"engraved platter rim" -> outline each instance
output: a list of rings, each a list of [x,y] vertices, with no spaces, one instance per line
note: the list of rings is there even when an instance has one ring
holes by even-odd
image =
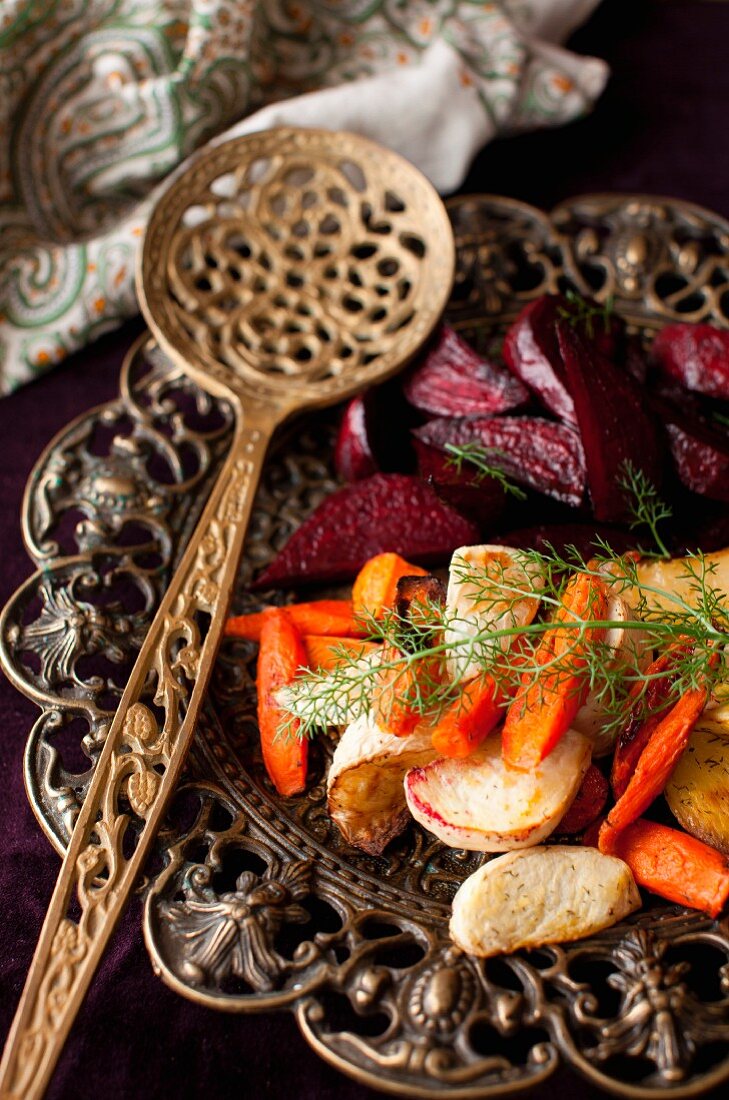
[[[360,1082],[394,1094],[427,1097],[444,1093],[463,1100],[525,1090],[545,1080],[562,1062],[605,1090],[629,1097],[697,1096],[729,1078],[729,1056],[704,1066],[701,1059],[712,1044],[729,1042],[729,926],[674,906],[658,905],[589,940],[506,958],[500,966],[466,957],[449,943],[447,932],[448,900],[469,859],[459,865],[421,835],[396,843],[380,862],[333,843],[321,786],[326,746],[304,809],[279,806],[254,763],[239,775],[250,729],[250,650],[224,649],[179,799],[158,843],[160,866],[145,884],[144,935],[154,970],[171,988],[200,1004],[238,1013],[291,1008],[307,1042],[327,1061]],[[203,394],[155,350],[146,335],[138,340],[124,362],[120,397],[78,416],[49,442],[30,474],[23,502],[22,530],[26,549],[39,570],[10,599],[0,618],[0,659],[12,682],[42,708],[25,752],[25,781],[31,807],[53,845],[61,852],[89,777],[66,768],[56,744],[75,737],[93,768],[126,665],[226,452],[235,414],[227,403]],[[457,330],[477,340],[510,320],[530,297],[568,285],[614,304],[630,324],[644,333],[678,319],[729,325],[729,222],[694,204],[656,196],[601,193],[566,200],[548,214],[522,201],[491,195],[458,196],[448,203],[457,245],[456,280],[447,316]],[[236,601],[247,607],[242,585],[334,483],[327,465],[330,420],[306,432],[311,419],[286,429],[268,461]],[[705,999],[689,967],[709,955],[716,963],[717,989]]]

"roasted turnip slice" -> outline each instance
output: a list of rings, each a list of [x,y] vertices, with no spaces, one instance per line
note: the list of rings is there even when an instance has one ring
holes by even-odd
[[[472,755],[464,759],[444,758],[411,770],[405,778],[405,792],[410,811],[419,823],[449,846],[471,850],[499,852],[532,846],[546,838],[555,828],[574,798],[590,762],[589,740],[575,730],[568,730],[557,746],[538,767],[527,772],[510,768],[502,759],[500,737],[492,736]]]
[[[514,482],[573,506],[578,506],[583,499],[586,481],[584,453],[579,435],[568,426],[537,417],[505,417],[456,419],[436,419],[414,431],[415,438],[424,444],[447,451],[447,445],[478,444],[491,466],[500,470]],[[491,478],[485,477],[482,482],[485,486]]]
[[[644,473],[650,482],[656,486],[660,484],[662,469],[659,439],[653,418],[644,407],[644,395],[634,379],[601,354],[569,326],[561,326],[558,333],[567,382],[575,404],[575,411],[585,453],[587,480],[595,517],[598,521],[619,522],[628,516],[630,502],[621,483],[625,477],[627,462]]]
[[[410,371],[403,382],[403,392],[409,403],[420,411],[437,416],[461,416],[500,413],[525,405],[529,398],[528,391],[503,365],[482,359],[452,328],[444,324],[440,328],[421,362]]]
[[[445,643],[452,647],[448,659],[449,670],[454,679],[469,680],[484,671],[484,661],[489,655],[487,647],[475,641],[477,635],[490,631],[528,625],[533,620],[539,605],[539,594],[544,582],[543,569],[518,551],[507,546],[482,545],[462,547],[455,551],[451,561],[446,603],[446,620]],[[499,644],[505,652],[513,639],[504,635]]]
[[[710,397],[729,400],[729,331],[706,324],[676,324],[667,326],[656,335],[652,348],[653,358],[663,373],[689,390],[704,394]]]
[[[328,810],[347,842],[373,855],[381,854],[388,842],[402,832],[410,818],[403,789],[403,777],[409,769],[432,760],[434,755],[429,729],[417,731],[408,737],[398,737],[380,729],[368,714],[359,718],[346,729],[335,750],[327,780]]]
[[[378,474],[344,487],[327,497],[293,534],[274,560],[253,583],[255,588],[282,587],[321,582],[344,581],[353,578],[367,560],[379,553],[393,551],[410,561],[426,564],[441,564],[457,546],[478,540],[478,528],[440,500],[434,490],[418,478],[399,474]]]
[[[481,957],[512,953],[516,950],[575,940],[592,935],[616,923],[640,907],[641,899],[630,869],[621,859],[604,855],[595,848],[554,845],[510,853],[489,861],[465,880],[454,898],[450,929],[451,938],[464,952]]]

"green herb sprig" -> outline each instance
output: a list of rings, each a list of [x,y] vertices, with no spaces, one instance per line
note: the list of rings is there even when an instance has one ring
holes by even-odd
[[[339,724],[369,713],[373,692],[382,673],[405,668],[413,672],[399,697],[426,721],[436,721],[445,707],[460,697],[466,670],[474,665],[493,676],[505,699],[511,698],[525,675],[539,686],[547,677],[569,677],[575,691],[592,693],[593,704],[603,712],[605,732],[620,726],[644,704],[648,686],[657,675],[646,670],[654,651],[663,652],[679,639],[686,642],[671,669],[672,684],[663,705],[670,706],[686,691],[701,686],[712,692],[728,682],[725,659],[715,660],[729,645],[729,611],[725,594],[716,577],[716,564],[697,554],[686,558],[674,589],[668,590],[641,577],[634,557],[617,555],[603,541],[589,562],[573,546],[560,553],[550,546],[544,552],[518,551],[485,569],[463,562],[455,566],[454,575],[479,613],[460,615],[436,606],[425,609],[415,627],[392,612],[380,620],[367,620],[369,639],[387,644],[398,657],[357,659],[343,651],[341,664],[327,673],[304,673],[286,693],[286,706],[299,722],[299,736],[312,736],[320,727]],[[563,603],[564,587],[575,570],[609,581],[610,602],[607,617],[574,616],[561,623],[561,629],[572,635],[572,641],[547,662],[537,651],[544,633],[554,628],[549,618]],[[609,644],[610,632],[623,631],[630,642],[616,653]],[[525,603],[537,601],[541,609],[538,617],[529,622],[523,612]],[[404,628],[409,631],[409,648],[400,647]],[[572,659],[579,648],[579,666]],[[627,605],[629,617],[621,617]],[[519,647],[510,645],[518,637]]]
[[[527,494],[522,488],[513,483],[501,468],[493,463],[493,459],[504,456],[504,452],[497,448],[488,448],[475,441],[471,441],[460,445],[449,442],[445,444],[445,449],[448,453],[447,464],[455,468],[457,472],[461,472],[466,462],[475,468],[475,480],[481,481],[487,478],[493,479],[502,487],[506,494],[511,496],[520,501],[527,500]]]

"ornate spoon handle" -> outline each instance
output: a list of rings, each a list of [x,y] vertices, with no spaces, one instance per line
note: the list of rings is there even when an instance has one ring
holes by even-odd
[[[212,669],[267,446],[278,418],[276,409],[265,409],[246,414],[214,489],[140,651],[109,732],[59,874],[0,1066],[0,1099],[35,1100],[43,1095],[66,1037],[103,952],[144,863],[171,794],[175,790]],[[70,916],[76,896],[81,917]]]

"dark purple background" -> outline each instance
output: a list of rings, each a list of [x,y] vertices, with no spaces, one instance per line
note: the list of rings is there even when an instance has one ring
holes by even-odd
[[[494,142],[479,157],[463,190],[506,194],[547,207],[568,196],[589,191],[642,191],[689,199],[729,216],[729,68],[725,62],[729,33],[729,3],[608,0],[572,41],[576,49],[608,59],[614,75],[592,116],[563,129]],[[224,1015],[198,1008],[172,993],[153,977],[139,928],[139,904],[135,901],[124,919],[72,1033],[48,1095],[56,1100],[130,1100],[156,1098],[295,1097],[349,1100],[376,1096],[327,1067],[308,1048],[287,1015],[250,1018]],[[0,764],[4,842],[0,851],[0,1036],[8,1029],[59,864],[27,805],[22,782],[22,756],[25,737],[38,711],[0,677]],[[137,327],[131,325],[72,359],[53,374],[0,402],[0,522],[4,536],[0,580],[0,603],[27,577],[31,565],[23,550],[18,519],[23,488],[31,466],[52,435],[78,413],[115,395],[121,358]],[[597,1097],[600,1093],[567,1073],[559,1073],[534,1095],[543,1100],[561,1096]]]

